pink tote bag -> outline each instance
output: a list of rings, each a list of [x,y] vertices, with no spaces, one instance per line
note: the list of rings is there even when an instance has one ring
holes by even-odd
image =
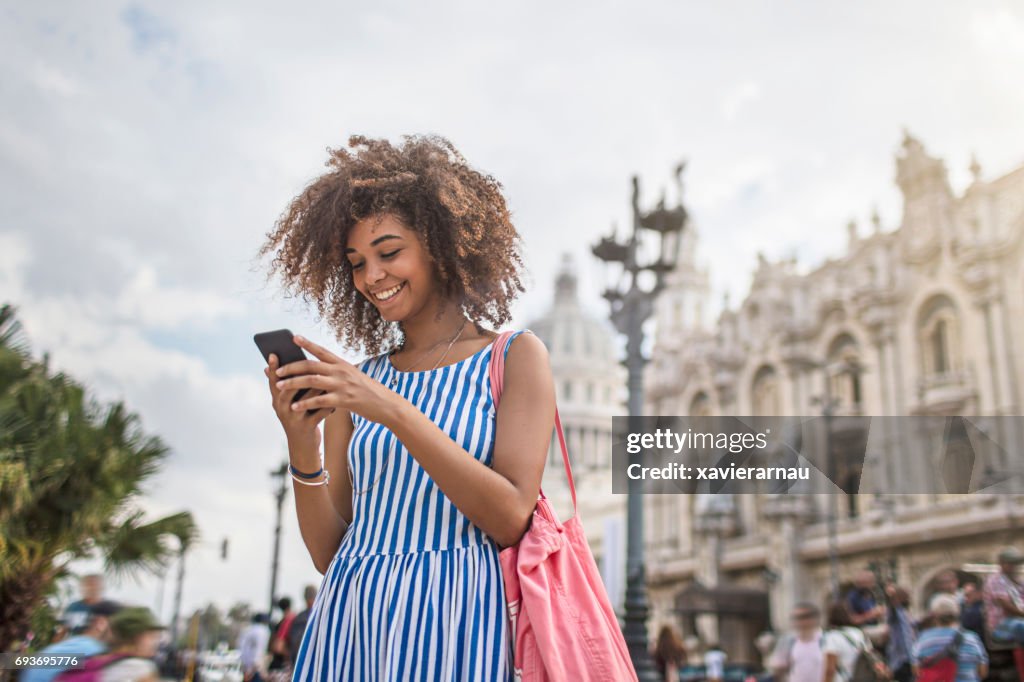
[[[635,682],[637,678],[625,641],[578,517],[576,493],[563,432],[556,407],[555,424],[573,504],[573,517],[562,523],[541,490],[529,528],[517,545],[502,550],[499,556],[506,592],[514,652],[515,679],[525,682]],[[497,412],[503,384],[505,350],[512,332],[502,332],[494,342],[489,369],[493,402]]]

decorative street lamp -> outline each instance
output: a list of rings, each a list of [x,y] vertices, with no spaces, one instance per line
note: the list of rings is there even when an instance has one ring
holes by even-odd
[[[617,286],[610,286],[603,294],[611,309],[610,317],[617,330],[626,336],[626,356],[623,362],[628,372],[628,412],[631,432],[643,430],[639,420],[643,413],[643,369],[648,359],[642,355],[643,325],[653,312],[655,299],[665,286],[667,274],[674,270],[678,260],[682,233],[689,217],[682,203],[682,173],[686,162],[676,166],[677,204],[674,208],[666,208],[664,195],[653,210],[643,213],[639,206],[639,181],[637,175],[632,178],[633,230],[625,243],[616,242],[615,234],[603,238],[592,249],[594,256],[607,263],[619,263],[622,275]],[[643,517],[642,482],[631,478],[628,483],[627,506],[627,582],[625,598],[625,623],[624,634],[639,680],[656,680],[657,676],[649,653],[646,622],[649,610],[646,592],[643,552]],[[642,262],[650,245],[643,235],[658,235],[657,256],[652,262]],[[642,463],[643,452],[630,456],[630,463]]]
[[[830,370],[838,369],[840,373],[848,374],[857,379],[865,369],[858,361],[850,359],[836,366],[826,362],[815,362],[811,365],[824,371],[825,391],[824,396],[812,398],[813,403],[820,404],[825,425],[825,448],[827,460],[827,468],[826,475],[831,483],[838,486],[837,480],[836,454],[833,447],[833,420],[842,402],[832,394],[831,383],[833,375]],[[832,492],[829,496],[828,528],[828,554],[830,570],[830,600],[839,599],[838,527],[838,495]]]
[[[279,468],[271,471],[269,475],[279,481],[275,492],[276,510],[276,522],[274,534],[274,549],[273,553],[270,592],[270,602],[267,614],[268,622],[272,617],[276,599],[276,591],[279,562],[280,542],[282,519],[282,509],[287,490],[286,481],[288,474],[288,462],[283,462]]]

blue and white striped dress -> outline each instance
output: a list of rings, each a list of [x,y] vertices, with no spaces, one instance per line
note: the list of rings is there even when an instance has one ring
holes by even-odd
[[[295,665],[293,681],[333,682],[342,680],[404,682],[414,680],[483,682],[512,680],[511,651],[497,544],[453,505],[390,430],[353,413],[354,431],[347,451],[356,490],[353,501],[353,518],[327,571],[311,611]],[[492,344],[454,364],[427,371],[398,372],[386,354],[362,362],[358,368],[411,401],[470,455],[490,466],[494,449],[495,413],[490,389],[489,366]]]

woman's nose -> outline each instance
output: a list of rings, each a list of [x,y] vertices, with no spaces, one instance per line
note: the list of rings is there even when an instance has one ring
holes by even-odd
[[[368,284],[374,284],[384,279],[386,273],[383,267],[378,263],[367,262],[366,267],[366,276]]]

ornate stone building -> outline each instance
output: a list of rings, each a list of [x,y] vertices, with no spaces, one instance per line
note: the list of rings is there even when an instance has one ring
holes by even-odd
[[[579,510],[588,541],[597,561],[613,604],[621,606],[625,580],[625,496],[611,494],[611,433],[613,416],[624,414],[625,369],[618,362],[614,333],[609,324],[585,313],[577,296],[577,278],[569,258],[565,256],[556,281],[554,303],[547,313],[527,326],[544,342],[548,349],[561,419],[576,483]],[[568,518],[572,510],[560,449],[553,437],[542,484],[543,489],[562,519]]]
[[[671,415],[817,415],[825,392],[838,399],[838,430],[844,415],[1019,415],[1024,371],[1024,166],[992,181],[984,179],[977,163],[972,163],[973,182],[959,197],[950,189],[945,165],[908,134],[896,159],[896,182],[903,196],[903,215],[896,229],[884,230],[876,215],[867,235],[849,224],[847,253],[803,274],[793,260],[771,262],[760,255],[749,294],[736,308],[727,304],[715,323],[708,322],[708,275],[694,265],[695,236],[690,233],[680,271],[659,302],[656,340],[646,379],[648,413]],[[653,609],[652,632],[665,621],[688,633],[721,640],[734,660],[757,660],[751,641],[763,628],[785,629],[789,608],[801,599],[821,603],[829,591],[829,496],[747,494],[718,499],[714,496],[646,495],[646,564]],[[1022,539],[1024,500],[1020,495],[842,495],[838,509],[837,536],[840,578],[846,582],[858,568],[870,567],[908,588],[918,612],[938,571],[984,572],[1000,546]],[[1020,434],[1004,434],[1012,443],[1008,470],[1024,471]]]

